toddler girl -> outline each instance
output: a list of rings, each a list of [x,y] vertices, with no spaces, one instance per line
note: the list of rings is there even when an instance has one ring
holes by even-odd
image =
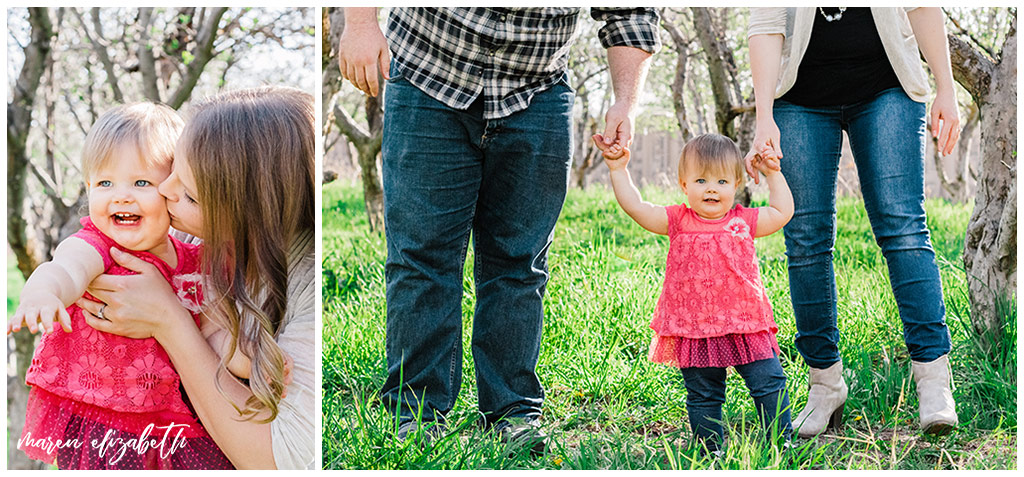
[[[736,145],[730,138],[715,134],[704,134],[685,144],[678,168],[679,183],[687,197],[688,205],[659,206],[643,201],[626,168],[631,156],[629,150],[616,144],[606,148],[597,135],[594,142],[603,150],[616,198],[623,210],[646,230],[669,236],[670,242],[663,288],[650,326],[655,332],[649,352],[650,360],[681,368],[687,390],[687,408],[693,435],[711,451],[717,451],[723,439],[720,411],[725,400],[726,367],[734,366],[748,386],[770,440],[774,432],[788,440],[791,430],[784,372],[778,358],[777,329],[768,298],[760,279],[753,239],[776,232],[786,224],[793,214],[793,198],[783,175],[769,163],[778,159],[755,157],[755,167],[766,176],[770,191],[768,207],[748,208],[734,203],[736,191],[743,185],[744,162]]]
[[[80,308],[72,304],[84,294],[89,283],[100,274],[128,275],[132,272],[114,263],[109,253],[112,246],[155,265],[173,287],[183,305],[190,310],[199,325],[202,298],[198,246],[185,244],[168,236],[170,221],[164,198],[156,188],[170,173],[174,145],[184,125],[174,110],[161,105],[142,103],[117,107],[102,115],[87,135],[82,156],[82,169],[88,192],[89,216],[81,219],[83,229],[57,245],[52,261],[41,264],[26,281],[17,311],[8,324],[8,333],[19,330],[24,323],[32,332],[44,332],[35,350],[26,381],[31,385],[25,427],[18,445],[29,457],[69,469],[229,469],[233,467],[196,418],[182,392],[178,376],[167,355],[154,338],[132,339],[97,331],[86,324]],[[241,353],[235,353],[227,366],[235,374],[246,378],[250,364]],[[223,350],[224,330],[206,334],[217,349]],[[64,330],[55,333],[55,323]]]

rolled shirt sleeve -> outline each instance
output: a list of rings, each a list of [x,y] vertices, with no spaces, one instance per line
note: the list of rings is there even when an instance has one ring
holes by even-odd
[[[637,48],[653,54],[661,47],[659,32],[659,14],[655,8],[591,8],[591,16],[596,20],[605,22],[604,26],[598,31],[598,36],[603,47],[626,46]]]
[[[786,35],[787,7],[752,7],[750,10],[748,26],[748,37],[761,34],[779,34]]]

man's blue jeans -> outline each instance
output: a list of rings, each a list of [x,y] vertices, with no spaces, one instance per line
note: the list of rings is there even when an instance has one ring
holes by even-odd
[[[805,107],[778,100],[774,104],[774,118],[781,132],[782,170],[792,190],[795,206],[794,216],[784,229],[792,301],[798,333],[794,344],[810,367],[825,369],[839,360],[837,317],[837,295],[832,256],[836,234],[836,185],[843,130],[847,131],[856,164],[865,205],[875,238],[887,262],[890,281],[903,324],[905,341],[912,360],[929,363],[950,351],[950,336],[944,320],[945,312],[940,278],[927,228],[924,206],[925,105],[912,100],[899,87],[886,90],[868,100],[848,105],[828,107]]]
[[[710,451],[717,450],[723,441],[722,414],[722,407],[726,399],[726,368],[685,368],[681,369],[687,391],[686,405],[692,431],[696,439],[705,444]],[[754,401],[760,421],[765,429],[766,439],[770,442],[777,437],[787,440],[792,433],[788,394],[785,388],[786,378],[778,356],[734,367],[743,378]]]
[[[528,109],[502,119],[484,120],[481,98],[465,111],[449,108],[401,78],[393,78],[387,84],[382,148],[385,225],[388,252],[385,267],[387,311],[386,348],[388,374],[381,400],[402,421],[414,418],[422,407],[422,420],[444,420],[444,414],[453,408],[461,385],[463,352],[462,327],[463,270],[469,241],[473,237],[476,302],[472,331],[472,352],[475,364],[479,407],[491,424],[502,417],[539,418],[544,392],[535,370],[539,356],[543,316],[542,300],[548,278],[546,258],[566,193],[572,146],[571,113],[575,92],[563,81],[534,96]]]

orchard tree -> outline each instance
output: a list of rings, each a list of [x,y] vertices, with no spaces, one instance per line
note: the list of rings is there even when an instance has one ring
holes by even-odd
[[[340,90],[343,84],[339,69],[337,45],[345,27],[343,7],[327,7],[324,11],[322,20],[326,33],[322,61],[323,71],[324,97],[327,108],[324,112],[324,136],[329,135],[333,123],[356,149],[357,160],[360,170],[364,201],[371,231],[382,231],[384,226],[383,193],[380,157],[383,135],[383,118],[382,99],[386,91],[386,81],[380,81],[380,91],[377,96],[361,95],[366,96],[362,102],[362,114],[365,119],[365,126],[356,120],[343,105]]]
[[[1008,29],[997,51],[962,28],[955,28],[948,36],[954,77],[971,95],[979,109],[981,136],[981,170],[977,185],[975,207],[968,225],[964,250],[964,263],[967,276],[973,327],[993,346],[1000,343],[999,336],[1007,320],[1015,316],[1010,307],[1016,307],[1017,173],[1017,117],[1017,53],[1016,8],[1010,8]]]

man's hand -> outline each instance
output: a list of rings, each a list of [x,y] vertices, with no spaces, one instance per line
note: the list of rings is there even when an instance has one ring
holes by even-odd
[[[385,38],[376,20],[376,8],[346,8],[346,24],[338,43],[339,67],[341,74],[360,90],[371,96],[377,96],[380,91],[380,75],[385,79],[390,79],[390,52]]]
[[[630,105],[622,101],[617,101],[608,110],[605,117],[606,125],[605,131],[603,135],[595,135],[595,141],[601,150],[606,152],[609,147],[613,145],[618,145],[620,149],[627,148],[630,146],[633,138],[632,122],[632,118],[630,114]]]
[[[601,150],[604,161],[611,171],[625,169],[630,159],[630,152],[628,147],[624,147],[617,143],[609,145],[605,145],[601,135],[595,133],[592,138],[596,146]]]

